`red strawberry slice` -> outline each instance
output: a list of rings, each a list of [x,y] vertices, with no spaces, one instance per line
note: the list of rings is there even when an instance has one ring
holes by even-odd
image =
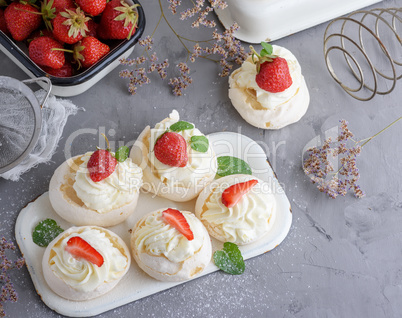
[[[258,180],[254,179],[251,180],[235,184],[225,189],[222,194],[222,199],[221,197],[222,202],[226,207],[231,208],[237,204],[244,195],[248,193],[251,189],[253,187],[258,183]]]
[[[170,208],[168,208],[168,209],[162,212],[162,216],[165,222],[167,223],[176,229],[184,236],[190,241],[194,239],[194,235],[187,221],[182,213],[178,210]]]
[[[100,267],[103,265],[104,260],[101,254],[87,242],[79,236],[74,236],[69,239],[65,248],[65,250],[71,254],[76,258],[82,258]]]
[[[154,148],[155,157],[164,164],[175,167],[185,167],[188,161],[187,150],[187,145],[186,141],[180,134],[173,132],[165,132],[156,142]]]
[[[279,57],[275,57],[272,62],[265,62],[261,64],[259,73],[256,76],[256,82],[260,88],[269,92],[274,93],[282,92],[288,88],[292,85],[292,79],[290,74],[288,65],[286,59]]]
[[[108,150],[102,149],[98,149],[93,153],[88,161],[87,166],[91,180],[95,182],[98,182],[106,178],[112,174],[115,170],[115,168],[118,162],[111,154]]]

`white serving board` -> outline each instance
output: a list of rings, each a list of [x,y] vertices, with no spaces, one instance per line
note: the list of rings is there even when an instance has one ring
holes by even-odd
[[[112,291],[100,297],[91,300],[79,302],[67,300],[55,294],[47,285],[43,277],[41,263],[45,249],[33,243],[31,234],[35,226],[42,220],[48,218],[53,218],[62,228],[66,229],[72,225],[59,217],[52,209],[47,192],[23,208],[18,217],[15,229],[16,239],[25,260],[36,290],[46,305],[62,315],[74,317],[85,317],[97,315],[147,296],[175,286],[182,283],[161,282],[154,279],[143,272],[134,261],[126,275]],[[288,234],[292,221],[292,213],[290,204],[269,163],[263,150],[256,142],[245,136],[235,133],[225,132],[223,133],[215,133],[208,136],[211,144],[218,156],[227,155],[239,157],[248,162],[255,176],[271,184],[277,203],[277,216],[270,232],[260,240],[252,244],[240,247],[245,260],[270,251],[280,244]],[[141,193],[136,211],[124,223],[108,228],[120,236],[129,247],[130,239],[129,231],[144,214],[163,207],[171,207],[194,212],[195,200],[182,203],[173,202],[153,195],[149,193]],[[212,261],[201,275],[201,276],[219,270]],[[213,251],[222,248],[222,243],[212,239]]]
[[[219,19],[225,28],[229,28],[235,22],[239,23],[240,29],[234,32],[234,36],[240,40],[251,43],[259,43],[262,41],[270,42],[306,29],[379,2],[382,0],[278,0],[226,0],[228,7],[223,10],[217,8],[215,11]]]

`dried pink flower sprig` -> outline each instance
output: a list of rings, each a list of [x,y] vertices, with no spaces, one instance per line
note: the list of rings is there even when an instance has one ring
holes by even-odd
[[[310,178],[320,191],[325,193],[332,198],[336,198],[338,195],[345,196],[348,191],[352,191],[357,198],[362,198],[365,194],[357,183],[360,177],[359,170],[356,165],[356,159],[360,154],[363,146],[384,131],[390,127],[402,118],[402,116],[371,137],[358,141],[353,141],[353,134],[348,128],[348,124],[346,120],[341,120],[340,134],[335,141],[330,138],[326,139],[321,147],[312,147],[307,150],[307,156],[303,163],[303,167],[304,171]],[[335,172],[333,163],[338,159],[341,167]]]
[[[8,273],[9,271],[15,268],[19,269],[23,267],[25,263],[25,259],[21,258],[14,261],[7,258],[6,252],[9,250],[14,251],[16,248],[12,242],[8,242],[3,236],[0,240],[0,279],[2,286],[0,296],[0,317],[5,317],[6,315],[4,310],[3,303],[7,301],[16,302],[18,298],[17,292],[15,291],[14,286]]]
[[[151,54],[151,49],[153,42],[153,37],[162,19],[163,19],[187,52],[187,58],[185,62],[180,62],[176,65],[180,73],[179,77],[171,77],[168,84],[172,87],[173,94],[177,96],[182,96],[183,92],[192,82],[190,75],[190,69],[187,63],[188,61],[193,62],[198,58],[202,58],[218,62],[221,70],[219,76],[223,77],[228,76],[233,66],[233,62],[240,65],[247,58],[248,54],[242,46],[240,41],[236,40],[233,34],[239,28],[236,23],[221,34],[215,29],[212,34],[212,39],[204,41],[197,41],[183,37],[176,32],[167,19],[164,12],[161,0],[158,0],[160,5],[161,17],[151,36],[147,36],[146,38],[139,41],[140,45],[145,47],[144,52],[141,56],[134,59],[122,59],[121,64],[128,66],[134,66],[133,70],[124,70],[120,72],[120,77],[129,79],[128,89],[131,94],[136,94],[138,87],[151,82],[148,74],[156,71],[162,79],[166,78],[169,65],[167,58],[161,63],[155,63],[158,59],[156,51]],[[196,28],[203,26],[211,28],[216,26],[216,21],[206,19],[209,13],[215,8],[224,9],[227,5],[225,1],[219,0],[210,0],[208,5],[206,0],[198,0],[193,3],[193,7],[185,10],[180,13],[180,20],[186,20],[190,18],[196,18],[191,27]],[[173,14],[177,14],[177,9],[181,5],[181,1],[175,0],[167,0],[169,4],[169,9]],[[188,41],[194,43],[192,50],[187,45]],[[199,44],[202,43],[204,47]]]

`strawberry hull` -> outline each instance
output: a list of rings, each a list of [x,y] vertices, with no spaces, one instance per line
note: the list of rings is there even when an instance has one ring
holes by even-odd
[[[136,44],[143,33],[146,21],[144,11],[140,5],[137,9],[139,15],[137,29],[135,33],[130,39],[105,41],[110,47],[110,52],[95,64],[79,74],[69,77],[56,77],[47,73],[39,66],[32,61],[28,56],[28,48],[21,43],[17,44],[9,37],[0,31],[0,50],[4,53],[27,74],[30,78],[36,78],[45,76],[50,78],[53,85],[52,90],[52,94],[65,97],[78,95],[84,92],[94,85],[116,67],[120,64],[120,58],[129,56],[132,52]],[[127,0],[128,4],[139,3],[138,1]]]

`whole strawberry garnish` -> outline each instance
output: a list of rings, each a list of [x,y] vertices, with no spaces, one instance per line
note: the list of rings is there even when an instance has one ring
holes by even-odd
[[[105,0],[76,0],[76,2],[81,9],[88,14],[93,15],[91,16],[96,16],[103,12],[106,6],[107,1]]]
[[[265,42],[260,42],[263,47],[262,51],[258,54],[253,47],[250,47],[252,51],[252,59],[256,66],[257,70],[257,74],[255,78],[257,85],[262,89],[269,92],[274,93],[282,92],[288,88],[292,85],[292,79],[290,74],[288,65],[286,59],[271,54],[273,50],[271,45]],[[255,56],[257,56],[259,60],[255,61]]]
[[[99,267],[103,265],[104,261],[103,256],[85,240],[78,236],[74,236],[69,239],[65,248],[65,250],[76,258],[81,258],[86,260],[90,262]]]
[[[129,39],[135,33],[138,19],[138,13],[136,7],[140,5],[136,4],[131,6],[127,4],[124,0],[112,0],[107,4],[105,9],[102,15],[99,27],[98,32],[99,37],[103,39]]]
[[[55,38],[61,42],[69,44],[73,44],[81,40],[85,36],[88,31],[87,22],[91,19],[85,16],[84,12],[79,8],[75,10],[67,9],[59,13],[52,21],[53,25],[53,33]]]
[[[56,77],[69,77],[73,76],[73,68],[70,62],[66,61],[62,67],[58,69],[54,69],[52,68],[43,66],[42,69],[47,73]]]
[[[253,187],[258,183],[258,180],[254,179],[235,184],[227,188],[223,191],[222,196],[221,198],[222,202],[226,207],[231,208],[237,204],[244,195],[248,193],[251,189]]]
[[[42,66],[46,66],[50,67],[54,69],[58,69],[62,67],[65,62],[65,58],[63,50],[62,52],[63,46],[59,42],[54,39],[50,37],[45,36],[41,36],[36,38],[31,41],[28,48],[29,52],[29,57],[37,64]]]
[[[101,42],[93,36],[89,36],[84,38],[78,43],[74,45],[74,59],[78,62],[81,67],[87,68],[91,66],[100,60],[103,56],[107,54],[110,50],[109,46]]]
[[[112,156],[110,151],[109,144],[108,140],[105,135],[103,135],[106,140],[107,144],[107,149],[99,149],[94,152],[89,159],[87,164],[87,168],[89,172],[90,177],[93,182],[97,182],[101,181],[109,176],[113,173],[118,162],[116,158]]]
[[[190,241],[194,239],[194,235],[186,219],[182,213],[178,210],[170,208],[169,208],[162,212],[162,217],[164,221],[176,229],[184,236]]]
[[[156,142],[154,148],[154,152],[155,156],[158,160],[164,164],[175,167],[185,167],[188,161],[187,150],[187,145],[186,141],[180,134],[173,132],[165,132]]]
[[[9,30],[14,40],[18,41],[22,41],[26,39],[30,34],[40,26],[42,19],[39,10],[32,6],[28,4],[13,2],[5,9],[4,15],[8,30]]]

